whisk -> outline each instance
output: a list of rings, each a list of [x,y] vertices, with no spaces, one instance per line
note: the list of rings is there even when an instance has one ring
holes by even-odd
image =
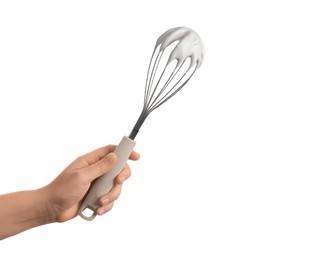
[[[96,210],[99,206],[98,201],[100,197],[108,192],[113,187],[116,176],[120,173],[129,157],[136,143],[134,140],[147,116],[154,110],[174,96],[179,90],[183,88],[195,72],[202,64],[204,56],[204,46],[202,41],[198,34],[190,28],[184,27],[177,27],[168,30],[159,37],[154,48],[150,61],[145,86],[144,102],[142,111],[129,136],[124,136],[119,144],[114,151],[118,158],[117,162],[113,169],[96,180],[87,195],[79,210],[79,215],[86,220],[93,220],[96,216]],[[86,208],[92,211],[92,215],[86,215]]]

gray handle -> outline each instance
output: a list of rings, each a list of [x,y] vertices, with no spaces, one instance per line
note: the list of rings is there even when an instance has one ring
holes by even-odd
[[[114,185],[115,179],[117,175],[121,172],[125,165],[136,143],[135,141],[125,136],[116,148],[114,152],[117,155],[118,159],[116,164],[112,170],[98,178],[94,183],[92,187],[89,191],[86,197],[79,210],[79,214],[83,219],[91,221],[96,217],[96,210],[99,206],[98,199],[103,195],[109,192]],[[86,216],[83,212],[87,209],[93,210],[93,214],[90,216]]]

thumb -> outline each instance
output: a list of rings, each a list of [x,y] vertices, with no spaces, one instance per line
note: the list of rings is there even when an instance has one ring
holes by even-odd
[[[117,161],[117,157],[114,153],[110,153],[105,156],[105,157],[93,164],[85,168],[85,174],[88,178],[90,182],[111,170],[113,168]]]

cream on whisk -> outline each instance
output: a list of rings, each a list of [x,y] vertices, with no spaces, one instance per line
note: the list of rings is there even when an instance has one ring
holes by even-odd
[[[187,58],[191,58],[190,68],[196,65],[196,69],[199,68],[203,61],[205,51],[203,42],[198,34],[193,30],[189,28],[185,27],[177,27],[168,30],[159,37],[156,43],[155,48],[157,48],[160,44],[160,50],[162,51],[172,43],[178,40],[178,43],[171,53],[169,58],[167,64],[171,63],[174,59],[178,61],[177,66],[181,65]]]

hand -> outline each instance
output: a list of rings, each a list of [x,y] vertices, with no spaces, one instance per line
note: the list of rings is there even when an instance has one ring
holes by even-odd
[[[88,191],[92,181],[111,170],[117,161],[117,157],[113,152],[117,146],[109,145],[82,156],[78,158],[72,163],[53,181],[48,185],[42,189],[47,199],[47,207],[52,217],[52,221],[63,222],[71,219],[77,216],[79,208],[85,195]],[[96,211],[98,215],[102,215],[112,209],[114,202],[119,196],[121,192],[123,182],[130,177],[131,172],[127,163],[126,165],[119,175],[116,178],[115,186],[106,194],[99,199],[100,206]],[[136,152],[132,152],[129,159],[134,160],[138,160],[140,156]]]

